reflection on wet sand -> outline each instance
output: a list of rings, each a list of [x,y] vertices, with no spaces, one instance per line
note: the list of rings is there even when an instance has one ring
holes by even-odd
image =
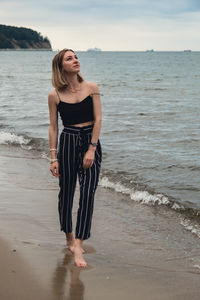
[[[72,265],[73,257],[71,253],[67,251],[67,254],[66,252],[62,261],[58,261],[53,278],[52,283],[53,295],[54,293],[55,298],[60,300],[65,298],[65,299],[74,300],[84,300],[84,290],[85,290],[83,282],[79,279],[79,274],[80,276],[81,269],[77,267],[74,265]],[[67,276],[68,273],[70,273],[70,277],[68,279]]]

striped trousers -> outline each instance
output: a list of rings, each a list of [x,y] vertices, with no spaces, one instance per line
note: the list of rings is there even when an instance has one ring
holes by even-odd
[[[77,179],[77,175],[80,186],[80,191],[79,206],[77,214],[77,220],[75,234],[75,238],[83,239],[84,240],[90,237],[95,191],[97,187],[98,183],[102,156],[101,145],[99,140],[95,153],[94,163],[91,168],[85,169],[83,167],[83,159],[84,155],[88,149],[93,128],[93,124],[88,126],[78,127],[68,126],[64,128],[60,135],[58,152],[57,156],[59,164],[59,174],[60,172],[59,183],[58,206],[60,225],[61,231],[68,233],[72,232],[72,215],[73,201]]]

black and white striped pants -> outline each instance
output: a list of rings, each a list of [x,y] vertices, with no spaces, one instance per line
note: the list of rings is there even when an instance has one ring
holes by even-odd
[[[94,163],[91,168],[85,169],[83,167],[83,159],[84,155],[88,149],[93,128],[93,124],[88,126],[80,127],[68,126],[64,128],[60,135],[59,144],[59,149],[57,157],[59,164],[59,171],[60,175],[59,180],[59,184],[60,190],[58,196],[58,207],[61,230],[67,233],[72,232],[72,213],[73,201],[77,178],[78,176],[80,187],[80,193],[79,206],[77,214],[77,220],[75,233],[75,237],[81,239],[87,239],[90,237],[90,233],[93,211],[95,190],[96,190],[98,183],[102,156],[101,145],[99,140],[95,153]]]

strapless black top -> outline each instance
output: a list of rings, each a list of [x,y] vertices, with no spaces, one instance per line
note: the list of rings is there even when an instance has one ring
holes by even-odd
[[[64,127],[68,125],[73,125],[90,121],[94,121],[93,103],[93,99],[89,94],[86,98],[81,101],[76,103],[72,103],[66,102],[60,100],[59,105],[58,103],[57,108],[60,114],[63,124]]]

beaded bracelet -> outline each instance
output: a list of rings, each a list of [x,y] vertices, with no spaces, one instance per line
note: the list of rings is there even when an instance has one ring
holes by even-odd
[[[52,163],[58,161],[58,159],[50,159],[50,163]]]
[[[57,149],[52,148],[51,147],[50,152],[53,151],[57,151]]]

